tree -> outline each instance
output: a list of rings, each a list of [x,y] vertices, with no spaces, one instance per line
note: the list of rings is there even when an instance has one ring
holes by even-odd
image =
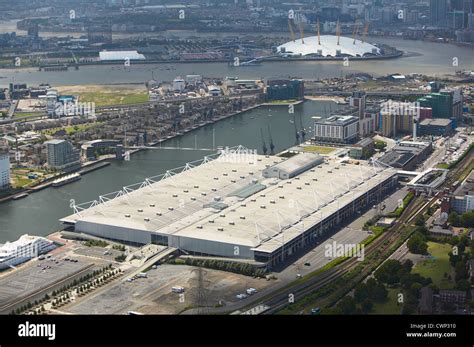
[[[414,264],[413,263],[410,259],[406,259],[403,263],[402,265],[404,270],[409,273],[413,267]]]
[[[470,282],[466,279],[462,279],[458,281],[456,286],[458,290],[467,292],[469,290],[470,286]]]
[[[460,261],[456,263],[455,268],[455,278],[456,282],[458,282],[463,279],[467,279],[469,276],[469,274],[466,263],[464,261]]]
[[[419,297],[419,292],[423,286],[419,283],[417,282],[413,282],[415,283],[412,283],[409,290],[410,294],[417,298]]]
[[[396,260],[388,260],[383,264],[382,264],[378,270],[374,274],[376,279],[382,283],[395,284],[399,282],[399,278],[398,273],[401,268],[400,262]],[[369,287],[369,282],[374,279],[372,279],[366,282]]]
[[[411,253],[416,254],[427,254],[428,245],[427,244],[425,238],[421,233],[417,232],[408,240],[407,245]]]
[[[459,215],[455,212],[454,211],[450,213],[448,217],[448,223],[453,226],[459,226],[460,224],[460,219]]]
[[[364,314],[366,314],[370,313],[373,307],[373,303],[371,301],[367,299],[361,305],[361,309]]]
[[[415,220],[415,225],[418,226],[424,226],[425,224],[425,219],[423,215],[419,214]]]
[[[461,216],[460,221],[461,226],[470,228],[473,227],[474,227],[474,211],[470,211],[465,213]]]
[[[369,294],[370,298],[377,302],[381,303],[386,301],[388,296],[388,292],[385,287],[382,283],[377,283],[369,292]]]
[[[342,314],[346,314],[346,315],[350,314],[354,314],[356,310],[356,304],[353,298],[348,296],[347,296],[342,299],[339,302],[336,307]]]
[[[356,287],[354,293],[354,298],[356,302],[361,303],[368,299],[368,291],[367,286],[363,283],[359,283]]]

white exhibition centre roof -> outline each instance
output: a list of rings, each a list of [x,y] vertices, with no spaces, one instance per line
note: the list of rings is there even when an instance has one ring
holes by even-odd
[[[354,39],[347,37],[340,36],[339,46],[337,45],[338,37],[334,35],[320,35],[320,44],[318,44],[318,36],[315,36],[304,38],[304,44],[301,39],[288,42],[278,47],[278,52],[285,53],[300,54],[303,56],[313,54],[317,54],[319,50],[323,50],[321,56],[326,57],[331,56],[335,58],[337,50],[341,50],[341,55],[347,55],[355,57],[358,56],[362,56],[365,54],[373,54],[373,50],[375,49],[377,53],[375,54],[380,54],[380,49],[373,45],[356,39],[354,45]],[[281,51],[283,47],[285,52]]]
[[[101,61],[116,61],[120,60],[125,61],[126,59],[131,60],[144,60],[146,59],[144,55],[139,53],[136,51],[103,51],[98,53]]]
[[[262,252],[270,253],[297,237],[306,230],[350,203],[396,173],[394,169],[375,168],[371,165],[342,163],[338,160],[329,158],[323,163],[289,180],[283,180],[272,178],[267,179],[262,176],[262,169],[290,160],[285,158],[257,155],[253,158],[241,158],[230,155],[223,155],[216,159],[162,178],[148,179],[148,184],[136,185],[136,190],[127,189],[125,193],[111,199],[102,199],[104,202],[62,219],[65,223],[91,223],[100,226],[111,226],[155,233],[166,235],[247,246]]]

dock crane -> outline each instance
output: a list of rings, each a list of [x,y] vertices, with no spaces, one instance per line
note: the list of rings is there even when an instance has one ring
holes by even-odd
[[[305,141],[306,132],[303,124],[302,117],[301,113],[300,112],[299,118],[301,127],[301,131],[300,131],[302,142],[306,142]]]
[[[353,42],[354,46],[356,42],[356,36],[358,32],[359,27],[359,23],[357,20],[356,23],[353,33]]]
[[[272,136],[270,128],[270,125],[267,125],[269,135],[270,145],[270,154],[273,155],[274,155],[275,146],[273,142]]]
[[[262,150],[264,155],[266,155],[268,151],[268,149],[266,145],[264,137],[262,128],[260,128],[260,130],[262,141]]]
[[[291,36],[293,42],[295,42],[295,34],[293,29],[292,20],[290,19],[288,19],[288,23],[289,29]]]
[[[296,145],[299,145],[300,144],[299,137],[300,139],[300,134],[297,128],[296,122],[295,115],[293,115],[293,121],[295,133],[296,141]]]
[[[339,20],[338,19],[336,27],[337,43],[338,47],[340,45],[340,41],[341,29]]]

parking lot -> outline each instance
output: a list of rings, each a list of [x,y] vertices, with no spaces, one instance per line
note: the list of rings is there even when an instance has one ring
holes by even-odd
[[[106,261],[114,261],[116,257],[122,254],[123,252],[121,251],[109,248],[99,247],[91,247],[83,246],[74,250],[74,254],[90,257],[103,260]]]
[[[33,260],[28,264],[22,268],[0,279],[0,313],[6,305],[20,298],[25,297],[49,286],[75,273],[88,266],[89,262],[79,261],[75,262],[60,260],[51,260],[53,258],[42,260]]]
[[[221,300],[224,304],[237,301],[235,296],[240,293],[244,293],[249,288],[254,288],[259,291],[276,282],[215,270],[203,269],[202,291],[199,293],[198,275],[195,267],[176,265],[160,265],[157,269],[148,271],[147,278],[140,278],[128,283],[126,277],[109,287],[90,295],[63,309],[65,311],[76,314],[125,314],[129,311],[136,311],[149,314],[176,314],[189,307],[196,305],[201,296],[208,307],[215,307]],[[180,286],[186,289],[182,295],[172,292],[172,287]]]

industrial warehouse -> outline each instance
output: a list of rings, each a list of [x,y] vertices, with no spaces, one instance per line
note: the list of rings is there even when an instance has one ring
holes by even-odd
[[[367,164],[339,158],[326,158],[310,153],[289,153],[284,157],[258,155],[240,146],[176,169],[113,193],[102,196],[97,201],[72,206],[75,213],[60,221],[79,232],[127,243],[142,244],[154,243],[171,247],[193,254],[252,260],[265,264],[269,268],[281,263],[296,253],[313,245],[330,230],[342,221],[359,212],[366,206],[370,206],[397,185],[397,170],[374,162]]]

